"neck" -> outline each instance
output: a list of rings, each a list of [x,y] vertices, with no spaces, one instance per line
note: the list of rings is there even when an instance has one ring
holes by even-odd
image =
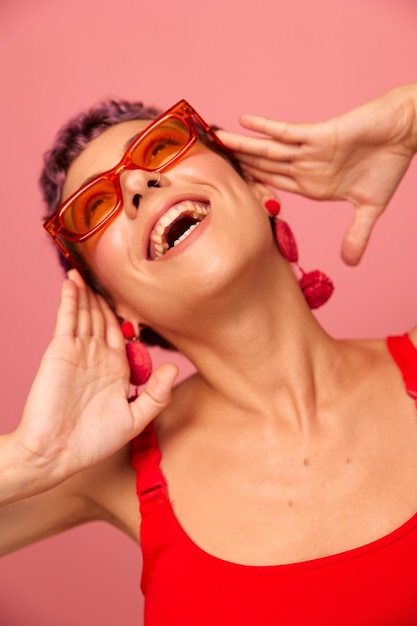
[[[205,313],[199,316],[199,323],[194,336],[176,336],[174,342],[180,350],[195,366],[199,374],[202,391],[202,402],[207,406],[213,398],[227,404],[237,414],[251,416],[255,414],[269,422],[287,416],[301,428],[309,427],[324,399],[318,391],[318,380],[330,376],[337,362],[335,343],[322,329],[309,309],[298,285],[289,268],[281,264],[281,271],[264,272],[260,275],[245,276],[245,289],[239,285],[224,292],[221,298],[205,302]]]

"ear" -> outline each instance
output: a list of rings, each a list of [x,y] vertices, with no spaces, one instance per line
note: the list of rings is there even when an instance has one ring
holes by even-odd
[[[255,181],[249,181],[248,184],[261,205],[264,206],[267,201],[272,199],[279,200],[277,195],[274,190],[267,186],[262,183]]]

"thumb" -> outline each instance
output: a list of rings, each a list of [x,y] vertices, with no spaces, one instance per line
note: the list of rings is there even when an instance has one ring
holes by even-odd
[[[383,209],[373,206],[367,206],[363,205],[355,208],[355,215],[345,234],[342,242],[341,253],[342,258],[345,263],[353,266],[359,263],[364,253],[374,227]]]
[[[178,374],[178,368],[173,364],[164,364],[154,372],[148,381],[144,390],[130,405],[134,420],[134,429],[136,434],[142,431],[170,402],[172,389]]]

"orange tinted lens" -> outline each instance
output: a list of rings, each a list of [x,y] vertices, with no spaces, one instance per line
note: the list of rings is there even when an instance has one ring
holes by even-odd
[[[132,160],[135,165],[148,169],[158,169],[174,158],[187,145],[191,138],[191,134],[189,129],[185,123],[181,120],[173,118],[169,118],[150,131],[145,137],[141,138],[132,153]]]
[[[83,191],[67,208],[62,216],[63,223],[68,230],[74,233],[81,234],[87,233],[97,226],[109,216],[116,206],[118,201],[116,191],[111,181],[103,179],[97,181]]]

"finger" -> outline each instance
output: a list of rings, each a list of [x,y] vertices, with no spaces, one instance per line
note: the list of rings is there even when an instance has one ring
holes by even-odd
[[[54,332],[54,336],[56,337],[60,335],[74,335],[76,330],[78,314],[78,294],[77,289],[73,281],[65,279],[62,285],[60,303],[58,309]]]
[[[215,133],[225,145],[234,151],[237,152],[253,154],[264,154],[264,147],[266,142],[271,141],[270,138],[264,137],[257,137],[245,135],[220,130]]]
[[[241,163],[245,166],[247,165],[269,173],[282,173],[289,175],[294,167],[292,161],[288,160],[279,160],[257,155],[252,155],[236,152],[236,156]]]
[[[124,346],[125,342],[124,338],[122,334],[119,321],[108,303],[100,296],[97,297],[103,318],[104,326],[105,340],[108,346],[118,348]]]
[[[249,176],[257,181],[281,190],[287,192],[301,194],[302,192],[299,185],[295,179],[288,175],[268,173],[260,169],[245,165],[244,170]]]
[[[84,281],[79,273],[75,270],[71,270],[68,274],[68,277],[77,285],[78,293],[78,297],[77,301],[78,307],[77,324],[75,334],[79,336],[85,335],[90,336],[91,334],[91,315],[89,291]]]
[[[141,395],[130,405],[135,422],[135,434],[144,429],[148,423],[152,421],[170,402],[172,388],[178,373],[178,368],[172,364],[164,364],[154,372],[146,385],[145,389]]]
[[[85,286],[85,282],[80,273],[75,269],[72,269],[67,272],[67,277],[79,287],[84,286]]]
[[[116,327],[119,331],[119,324],[113,312],[108,304],[102,296],[93,292],[91,288],[87,286],[80,273],[76,269],[71,269],[68,273],[68,277],[77,284],[80,289],[84,289],[87,293],[88,299],[88,305],[90,318],[89,323],[91,327],[91,334],[98,337],[104,337],[106,340],[106,335],[109,327]]]
[[[378,218],[382,211],[375,207],[369,207],[363,206],[355,210],[355,215],[353,220],[346,232],[342,242],[341,253],[342,258],[345,263],[353,266],[359,263],[366,249],[370,236]]]
[[[274,161],[288,161],[296,158],[299,151],[299,145],[288,145],[266,137],[254,137],[230,133],[223,131],[217,131],[218,137],[225,145],[236,153],[238,157],[248,155],[265,158]]]
[[[103,310],[103,308],[98,295],[94,293],[90,289],[89,292],[88,297],[89,295],[91,334],[98,338],[105,338],[106,332],[106,322]]]
[[[306,142],[309,136],[311,128],[311,124],[299,123],[290,123],[274,120],[261,116],[252,115],[248,114],[240,115],[239,121],[242,126],[247,129],[269,135],[284,143],[302,143]]]
[[[91,336],[91,317],[90,296],[89,291],[85,285],[78,287],[78,313],[77,336]]]

